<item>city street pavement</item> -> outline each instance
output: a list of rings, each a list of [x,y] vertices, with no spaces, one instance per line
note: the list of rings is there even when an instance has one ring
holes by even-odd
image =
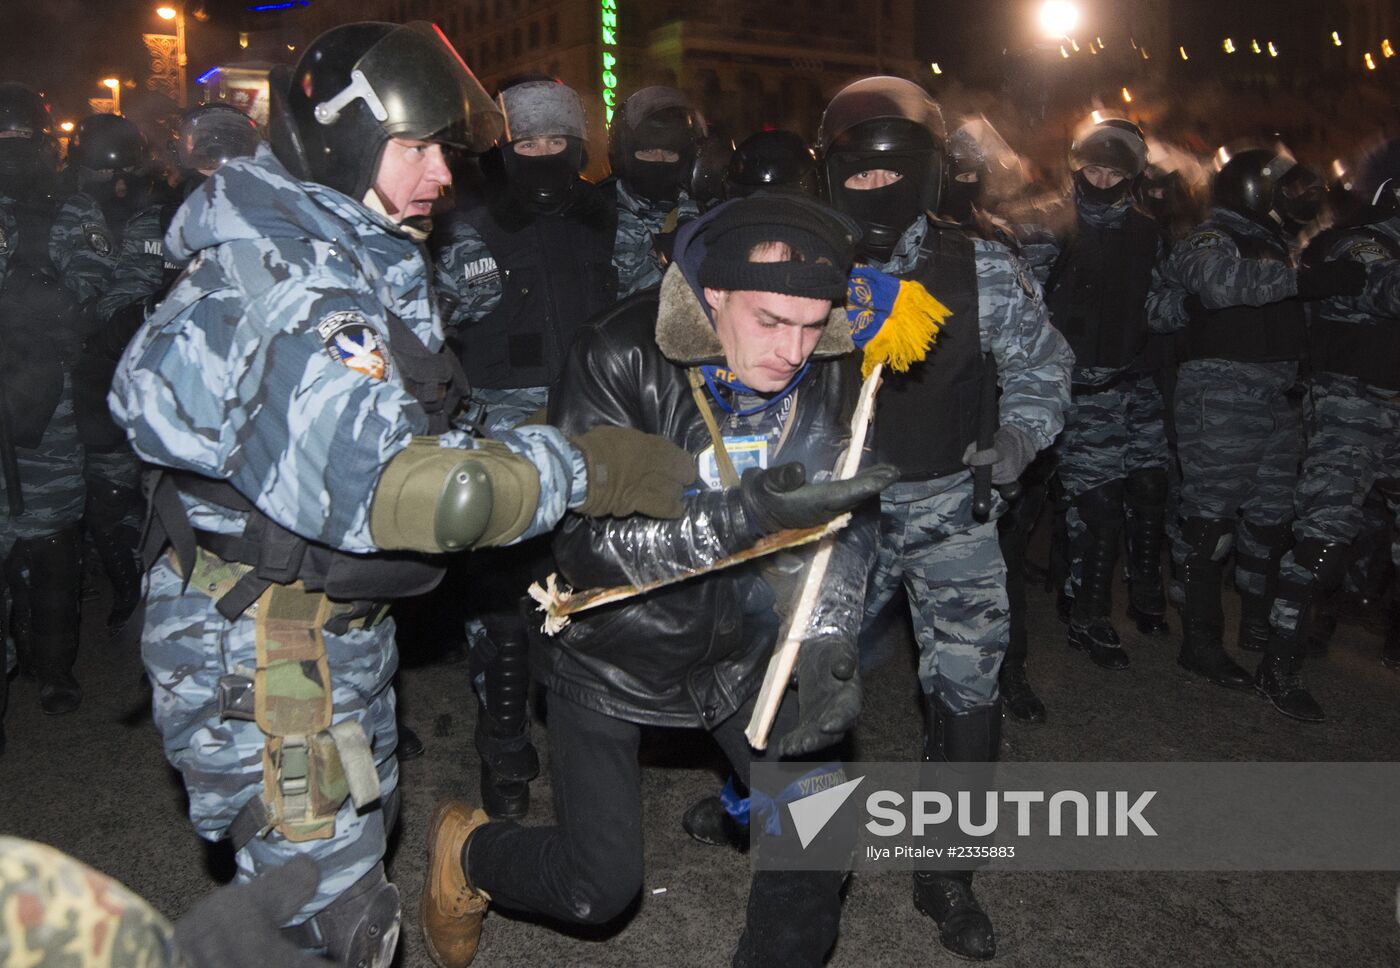
[[[979,876],[977,890],[998,930],[998,964],[1007,968],[1042,966],[1342,966],[1400,966],[1396,873],[1004,873]],[[1005,724],[1003,758],[1011,760],[1393,760],[1400,751],[1400,676],[1379,664],[1379,638],[1361,627],[1342,625],[1329,655],[1310,662],[1306,677],[1330,718],[1320,727],[1290,722],[1251,694],[1233,693],[1189,676],[1175,666],[1175,639],[1142,639],[1119,617],[1132,665],[1126,672],[1104,672],[1067,648],[1049,596],[1031,592],[1031,677],[1051,710],[1046,725]],[[106,603],[92,602],[79,672],[87,697],[77,713],[52,719],[39,714],[34,682],[15,681],[8,716],[9,751],[0,761],[0,832],[46,841],[117,877],[173,918],[232,872],[229,854],[192,834],[179,779],[165,763],[150,717],[133,636],[111,643],[98,633]],[[747,856],[692,842],[678,825],[684,807],[723,782],[719,758],[699,732],[654,731],[644,745],[645,886],[635,911],[605,930],[567,930],[495,912],[488,916],[477,966],[725,966],[740,932],[749,873]],[[427,755],[402,767],[403,821],[390,855],[390,875],[404,893],[404,923],[398,965],[428,965],[419,933],[416,906],[425,873],[425,823],[439,797],[474,797],[478,780],[471,741],[474,714],[463,666],[419,662],[400,674],[401,714],[426,742]],[[960,963],[940,947],[934,924],[913,910],[907,873],[852,878],[833,966],[922,966]],[[888,660],[867,676],[866,708],[854,754],[868,761],[914,757],[920,735],[910,648],[896,625]],[[534,784],[530,824],[550,820],[548,773]],[[1241,802],[1239,811],[1264,811],[1268,804]],[[547,760],[544,728],[534,728]]]

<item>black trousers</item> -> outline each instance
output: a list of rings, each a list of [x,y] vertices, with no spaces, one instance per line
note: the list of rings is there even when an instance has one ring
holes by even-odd
[[[499,907],[546,915],[574,923],[602,923],[617,917],[633,903],[644,883],[639,751],[641,726],[588,709],[552,692],[548,696],[548,735],[557,824],[549,827],[525,827],[510,822],[489,824],[477,830],[469,842],[467,869],[471,885],[487,892]],[[819,965],[834,943],[839,925],[840,893],[846,871],[759,871],[752,873],[745,931],[734,959],[736,965]],[[752,751],[743,732],[752,712],[753,700],[711,732],[741,780],[749,786],[751,762],[777,758],[776,741],[797,722],[797,693],[789,690],[776,719],[768,752]]]

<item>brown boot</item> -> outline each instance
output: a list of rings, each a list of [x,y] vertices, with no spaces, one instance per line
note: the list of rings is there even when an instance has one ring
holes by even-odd
[[[427,948],[434,963],[442,968],[465,968],[473,961],[479,943],[482,921],[490,898],[483,892],[474,890],[468,882],[463,865],[463,849],[472,832],[489,821],[487,814],[462,800],[439,803],[431,819],[428,840],[428,870],[420,908],[420,921]]]

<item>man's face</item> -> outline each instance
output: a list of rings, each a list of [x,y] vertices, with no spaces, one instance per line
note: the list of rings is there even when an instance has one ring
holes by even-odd
[[[828,300],[789,296],[770,292],[717,290],[706,288],[705,297],[713,311],[716,333],[723,348],[727,365],[745,385],[759,392],[770,393],[783,389],[808,360],[820,337],[832,305]]]
[[[873,169],[855,173],[847,178],[844,183],[845,188],[855,190],[870,190],[887,187],[901,180],[903,176],[899,173],[888,169]]]
[[[1087,165],[1081,169],[1081,173],[1089,184],[1098,189],[1103,190],[1111,189],[1124,181],[1126,177],[1125,173],[1114,168],[1098,165]]]
[[[512,143],[512,148],[517,155],[533,157],[540,157],[560,154],[567,146],[567,139],[563,136],[541,136],[532,138],[521,139]]]
[[[396,222],[402,222],[408,218],[429,216],[442,191],[452,183],[440,144],[414,140],[391,139],[386,145],[373,186],[388,216]]]

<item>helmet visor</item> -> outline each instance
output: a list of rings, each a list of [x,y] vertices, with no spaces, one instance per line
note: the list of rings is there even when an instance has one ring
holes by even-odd
[[[496,143],[504,128],[502,113],[437,26],[419,20],[390,31],[356,62],[350,86],[335,98],[317,107],[318,120],[324,108],[341,109],[334,102],[362,96],[387,134],[394,138],[434,141],[482,153]]]
[[[937,145],[946,139],[946,130],[941,111],[938,106],[921,88],[909,81],[893,77],[870,77],[855,82],[842,89],[832,100],[823,116],[818,140],[824,150],[843,134],[856,125],[875,120],[903,120],[912,122],[928,130]]]
[[[256,126],[252,119],[233,108],[225,110],[204,110],[187,117],[181,125],[178,153],[180,167],[195,170],[209,170],[217,168],[233,158],[254,155],[260,139]]]

